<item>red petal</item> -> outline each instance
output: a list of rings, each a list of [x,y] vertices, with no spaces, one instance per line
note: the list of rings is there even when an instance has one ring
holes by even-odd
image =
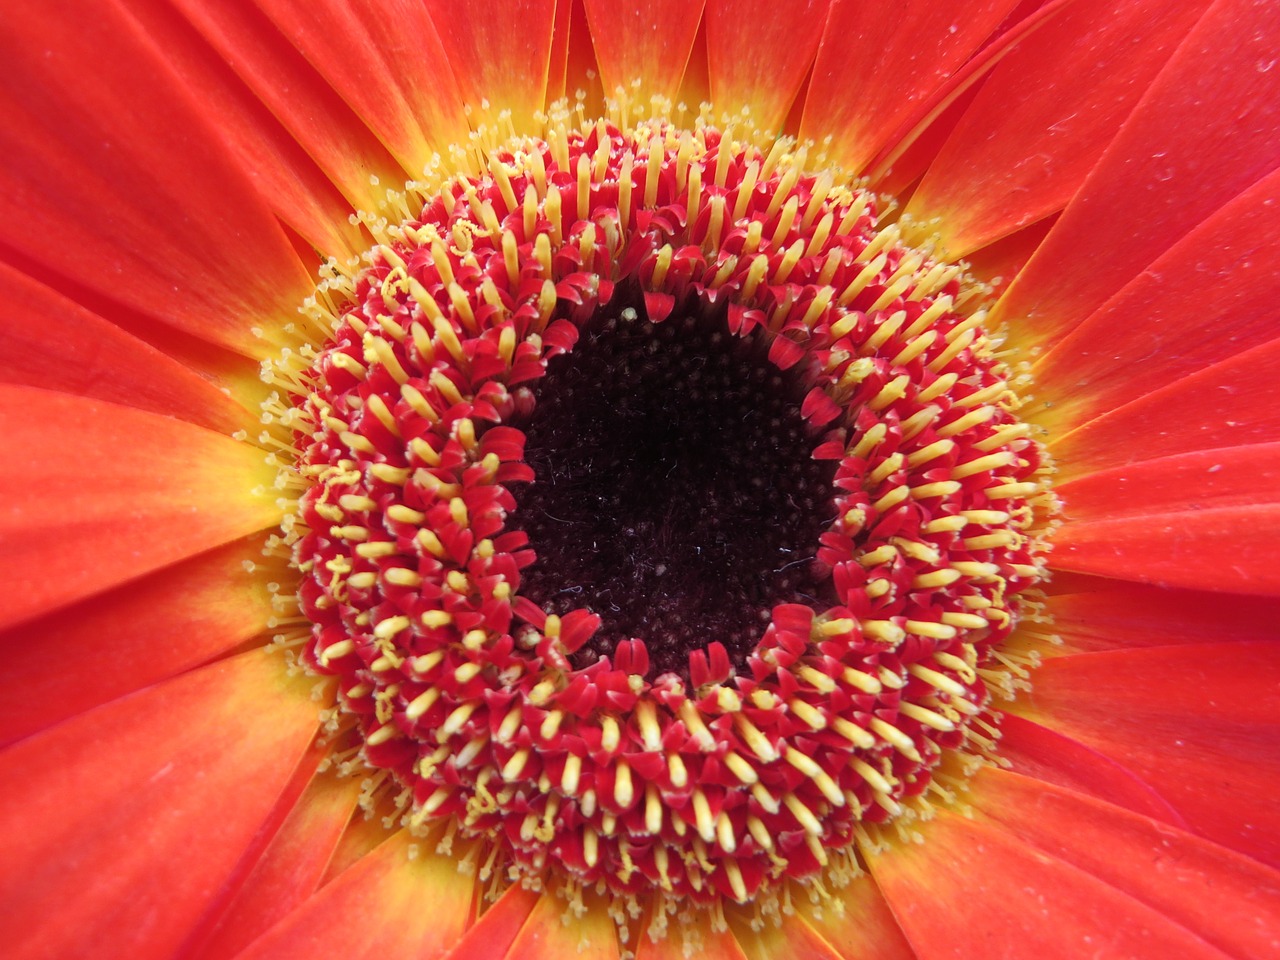
[[[518,132],[536,132],[534,116],[545,108],[556,12],[556,0],[522,0],[504,5],[499,16],[486,0],[427,0],[426,6],[438,32],[464,102],[475,111],[483,111],[482,101],[489,102],[488,116],[493,117],[507,109]]]
[[[317,727],[317,705],[309,696],[310,681],[288,680],[281,657],[256,651],[209,666],[86,713],[0,752],[0,811],[2,855],[0,933],[10,959],[104,955],[159,960],[173,955],[239,861],[285,786]]]
[[[1069,523],[1054,534],[1053,563],[1058,569],[1190,589],[1207,584],[1219,584],[1239,593],[1280,595],[1280,569],[1276,565],[1275,543],[1280,542],[1280,503],[1258,506],[1169,513],[1090,523]]]
[[[871,871],[921,960],[999,957],[1062,960],[1096,957],[1152,960],[1176,957],[1180,960],[1224,960],[1222,954],[1165,916],[1083,871],[1031,847],[1002,827],[945,809],[917,829],[924,842],[894,842],[884,852],[867,857]]]
[[[196,0],[174,0],[174,6],[280,123],[354,206],[373,211],[379,199],[384,199],[386,186],[401,187],[406,173],[366,124],[305,58],[249,0],[211,4]],[[227,141],[236,142],[238,121],[215,111],[212,116]],[[369,182],[374,177],[386,184],[380,189]]]
[[[620,954],[615,924],[602,903],[591,901],[581,918],[574,915],[566,901],[551,890],[542,894],[506,955],[506,960],[562,960],[573,957],[583,960],[617,960]]]
[[[801,3],[780,4],[773,0],[707,0],[706,13],[710,91],[713,105],[724,111],[735,111],[741,106],[749,106],[752,122],[763,131],[780,131],[812,65],[825,26],[831,0],[805,0]]]
[[[1037,361],[1033,371],[1038,389],[1050,401],[1034,416],[1052,429],[1065,430],[1191,373],[1266,341],[1276,333],[1274,310],[1280,291],[1280,170],[1235,197],[1191,232]]]
[[[1280,132],[1280,72],[1266,69],[1280,44],[1280,22],[1255,0],[1217,0],[1183,42],[1118,133],[1035,256],[993,312],[992,322],[1011,321],[1038,344],[1053,342],[1115,293],[1197,224],[1274,168]]]
[[[1158,791],[1199,835],[1273,865],[1280,864],[1280,810],[1273,800],[1280,789],[1280,744],[1275,735],[1275,718],[1280,715],[1280,649],[1274,642],[1202,644],[1115,651],[1056,658],[1035,671],[1033,695],[1006,708],[1081,742],[1118,761]]]
[[[253,494],[258,486],[270,491],[275,476],[260,450],[196,426],[126,407],[20,386],[0,385],[0,430],[10,450],[20,453],[24,467],[0,473],[0,501],[7,505],[0,517],[0,575],[8,588],[0,626],[8,626],[277,523],[280,513],[271,493]]]
[[[264,630],[272,611],[262,572],[247,572],[244,564],[262,560],[260,540],[236,542],[42,618],[0,632],[0,649],[4,650],[4,669],[0,674],[0,743],[11,742],[96,706],[155,683],[228,652]]]
[[[675,102],[702,16],[704,0],[654,0],[632,7],[609,0],[584,0],[605,96],[612,98],[620,87],[628,98],[642,105],[647,115],[649,97],[660,96]],[[641,81],[637,90],[632,83]]]
[[[0,38],[0,60],[6,67],[0,102],[0,128],[22,134],[6,138],[5,162],[0,171],[0,240],[75,283],[201,339],[256,358],[263,350],[249,327],[292,314],[312,284],[277,221],[169,68],[133,33],[131,24],[104,4],[68,2],[54,16],[45,8],[25,5],[10,11]]]
[[[5,348],[0,353],[0,381],[44,388],[55,383],[60,392],[98,398],[180,418],[226,434],[254,425],[258,420],[208,380],[123,330],[15,269],[0,262],[0,282],[8,292],[0,312]]]
[[[855,879],[842,889],[829,891],[840,907],[823,903],[820,910],[805,900],[798,902],[797,908],[808,924],[844,958],[874,957],[878,960],[915,960],[915,955],[877,886],[870,876],[865,875]]]
[[[1185,826],[1185,822],[1173,807],[1141,779],[1114,760],[1062,734],[1016,715],[1004,714],[1000,727],[999,756],[1016,773],[1072,790],[1174,825]]]
[[[853,172],[860,171],[943,82],[980,46],[1013,8],[1017,0],[980,0],[966,5],[962,15],[951,5],[921,0],[889,4],[834,0],[815,60],[800,129],[800,137],[822,143],[829,135],[832,139],[827,151],[831,161]]]
[[[445,48],[422,4],[413,0],[254,0],[255,5],[266,15],[410,174],[418,175],[437,152],[467,141],[468,128],[461,95],[452,74],[440,66],[448,60]],[[386,185],[399,190],[401,182]]]
[[[1242,447],[1195,452],[1138,463],[1080,477],[1057,488],[1070,521],[1054,533],[1053,565],[1057,569],[1193,589],[1216,584],[1241,593],[1280,593],[1280,570],[1275,563],[1275,542],[1280,533],[1280,442]],[[1224,571],[1229,571],[1230,583],[1222,583]]]
[[[1276,404],[1274,385],[1280,377],[1280,338],[1199,371],[1108,412],[1067,433],[1051,437],[1049,444],[1064,478],[1121,465],[1193,451],[1244,446],[1280,440],[1280,404]]]
[[[1210,638],[1221,641],[1273,640],[1280,617],[1280,600],[1269,597],[1233,596],[1229,599],[1206,591],[1172,590],[1147,585],[1103,580],[1106,588],[1086,593],[1072,593],[1048,597],[1047,606],[1053,622],[1053,632],[1061,637],[1068,652],[1091,652],[1128,647],[1201,643]]]
[[[1143,91],[1199,16],[1208,0],[1170,6],[1166,0],[1085,0],[1073,4],[1020,43],[991,75],[926,174],[905,211],[939,233],[948,258],[958,258],[1065,207]]]
[[[1280,442],[1237,447],[1196,451],[1113,468],[1077,477],[1054,487],[1064,503],[1064,512],[1076,523],[1098,523],[1119,518],[1262,504],[1280,499]]]
[[[446,956],[445,960],[503,960],[516,936],[525,923],[540,898],[540,894],[517,884],[510,887],[466,932]]]
[[[1280,873],[1193,835],[1107,804],[994,768],[987,768],[975,779],[969,799],[978,810],[1020,840],[1085,871],[1148,906],[1232,957],[1265,957],[1274,951],[1280,926]]]
[[[351,206],[303,147],[236,74],[232,68],[166,0],[132,0],[128,10],[142,28],[145,44],[159,52],[168,67],[178,73],[187,89],[197,92],[202,114],[213,125],[232,152],[239,169],[252,171],[260,196],[269,204],[276,215],[324,255],[345,259],[360,253],[369,246],[359,227],[350,223]],[[296,84],[288,91],[297,109],[298,92]]]
[[[377,960],[388,957],[411,957],[415,960],[434,960],[453,947],[471,921],[476,884],[474,878],[459,872],[456,860],[427,850],[427,843],[416,843],[408,831],[401,831],[326,885],[237,956],[243,960],[287,960],[329,956],[352,960]]]
[[[211,938],[192,956],[192,960],[229,960],[314,893],[359,797],[361,784],[358,777],[339,778],[331,773],[319,773],[314,776],[219,920]]]

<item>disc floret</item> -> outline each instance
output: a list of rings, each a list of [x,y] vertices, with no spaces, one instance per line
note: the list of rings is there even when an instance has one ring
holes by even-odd
[[[314,626],[306,662],[339,680],[342,708],[358,719],[365,761],[406,787],[404,819],[419,829],[441,820],[489,841],[513,872],[537,879],[553,874],[624,897],[653,891],[675,898],[746,901],[782,881],[856,869],[855,841],[869,829],[922,808],[943,757],[981,751],[974,722],[1011,682],[997,655],[1019,616],[1020,596],[1041,578],[1038,542],[1046,508],[1041,451],[1016,416],[1017,397],[982,328],[981,289],[952,266],[899,243],[897,227],[879,225],[873,195],[805,168],[805,155],[782,142],[766,153],[702,125],[684,132],[660,121],[623,129],[602,122],[579,132],[551,122],[546,135],[488,152],[482,172],[408,192],[403,223],[384,227],[366,266],[314,303],[332,334],[313,356],[287,359],[272,372],[295,396],[296,470],[309,481],[294,549],[302,607]],[[774,604],[744,659],[711,635],[688,651],[687,669],[655,671],[648,637],[624,636],[588,664],[574,655],[609,625],[590,599],[554,614],[522,592],[531,563],[553,564],[514,522],[523,488],[539,479],[525,457],[525,432],[551,360],[572,352],[592,318],[659,328],[686,315],[689,303],[714,310],[728,337],[757,339],[777,372],[806,386],[799,406],[814,459],[831,464],[830,520],[812,546],[820,597]]]

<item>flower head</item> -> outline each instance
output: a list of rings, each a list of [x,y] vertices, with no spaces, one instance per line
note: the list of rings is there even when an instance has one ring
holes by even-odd
[[[24,958],[112,951],[148,956],[489,955],[959,956],[1264,956],[1280,941],[1274,720],[1280,695],[1272,486],[1280,445],[1268,392],[1276,351],[1276,23],[1247,0],[868,5],[711,0],[695,9],[529,1],[506,14],[445,2],[214,5],[180,1],[17,16],[3,44],[6,150],[0,268],[11,285],[0,414],[18,462],[7,475],[0,822],[6,823],[3,934]]]

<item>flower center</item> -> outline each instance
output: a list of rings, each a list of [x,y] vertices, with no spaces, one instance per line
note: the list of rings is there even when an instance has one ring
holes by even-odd
[[[522,572],[521,593],[550,613],[563,615],[584,605],[602,616],[601,629],[570,658],[577,669],[613,655],[617,642],[641,637],[648,651],[651,677],[671,672],[688,679],[689,654],[722,643],[735,670],[742,671],[777,603],[792,602],[831,606],[829,579],[814,569],[820,534],[835,519],[834,463],[811,457],[818,440],[800,412],[813,375],[798,368],[782,371],[769,361],[767,338],[760,330],[741,338],[728,333],[724,309],[710,309],[694,297],[660,324],[647,319],[642,296],[625,305],[621,292],[585,324],[573,352],[553,359],[536,390],[537,402],[527,421],[513,420],[526,433],[525,458],[537,480],[519,493],[513,524],[527,534],[539,558]]]
[[[399,222],[365,217],[380,242],[357,273],[332,272],[307,307],[322,336],[267,370],[295,401],[266,408],[295,434],[296,474],[309,484],[288,539],[300,577],[299,602],[312,627],[305,663],[338,679],[341,707],[358,732],[360,762],[381,771],[408,826],[483,839],[483,870],[606,889],[616,898],[766,902],[783,883],[839,879],[858,869],[858,845],[882,822],[913,817],[942,786],[948,756],[962,766],[988,749],[987,701],[1016,682],[1001,647],[1041,571],[1037,545],[1049,507],[1039,449],[1015,414],[1017,399],[982,330],[982,288],[878,225],[875,198],[826,174],[812,175],[783,141],[766,154],[701,125],[684,132],[659,121],[624,130],[604,123],[578,132],[553,119],[544,137],[487,151],[478,173],[417,185],[388,201]]]

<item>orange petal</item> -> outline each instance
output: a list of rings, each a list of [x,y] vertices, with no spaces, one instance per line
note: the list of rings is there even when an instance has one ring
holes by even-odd
[[[985,820],[971,820],[951,810],[943,810],[917,829],[924,842],[892,841],[884,852],[868,856],[869,867],[920,960],[969,960],[976,957],[1035,958],[1039,960],[1078,960],[1082,957],[1111,957],[1129,960],[1225,960],[1224,955],[1164,915],[1080,869],[1030,846],[1008,831]]]
[[[174,6],[278,121],[314,161],[353,206],[373,211],[388,185],[402,186],[406,172],[364,122],[305,58],[249,0],[232,0],[211,4],[196,0],[174,0]],[[222,125],[225,116],[218,111],[211,115],[226,140],[237,140],[236,119]],[[385,184],[381,189],[369,182],[373,177]]]
[[[915,960],[915,955],[878,888],[868,874],[855,879],[846,887],[829,892],[837,903],[823,903],[820,910],[805,899],[800,898],[796,908],[811,927],[843,957],[853,960],[864,957],[874,957],[878,960]]]
[[[255,487],[270,491],[275,477],[260,450],[196,426],[126,407],[22,386],[0,385],[0,430],[11,450],[21,452],[24,467],[0,474],[0,499],[8,505],[0,520],[0,576],[8,586],[0,626],[8,626],[277,523],[281,512],[272,493],[254,494]]]
[[[1280,376],[1280,338],[1203,369],[1108,412],[1071,431],[1050,438],[1049,445],[1057,461],[1063,479],[1131,463],[1200,450],[1237,447],[1280,440],[1280,404],[1275,403],[1274,386]]]
[[[773,0],[707,0],[705,16],[711,101],[721,111],[735,112],[746,105],[753,121],[762,131],[780,131],[812,65],[825,26],[831,0],[805,0],[801,3],[780,4]]]
[[[1218,583],[1222,569],[1232,570],[1231,591],[1254,593],[1280,592],[1280,574],[1274,570],[1274,539],[1280,528],[1280,442],[1181,454],[1085,475],[1056,487],[1070,521],[1055,533],[1053,563],[1059,569],[1189,588]]]
[[[58,275],[186,333],[251,357],[261,356],[262,347],[249,328],[275,318],[291,317],[311,283],[285,233],[206,120],[195,97],[187,93],[163,60],[138,38],[126,16],[101,3],[70,0],[53,15],[47,9],[24,5],[9,12],[0,40],[0,58],[5,74],[0,101],[0,128],[22,132],[6,141],[5,162],[0,171],[0,239]]]
[[[313,777],[220,918],[210,938],[192,956],[192,960],[229,960],[314,893],[343,831],[350,819],[361,790],[360,778],[354,777],[340,778],[333,774],[321,772]]]
[[[1277,333],[1273,310],[1280,291],[1280,174],[1277,170],[1222,206],[1038,360],[1033,370],[1038,392],[1048,401],[1033,417],[1053,430],[1064,430],[1263,342]]]
[[[352,207],[303,147],[225,61],[170,4],[161,0],[135,0],[128,8],[140,26],[147,44],[160,52],[168,66],[178,74],[186,88],[198,92],[202,115],[212,124],[232,152],[240,169],[252,171],[259,193],[280,219],[323,254],[345,260],[369,247],[358,226],[349,223]],[[295,110],[300,107],[296,83],[290,90]],[[331,120],[330,114],[312,114]],[[311,123],[312,129],[323,125]]]
[[[1194,644],[1096,653],[1050,659],[1035,672],[1033,694],[1004,708],[1083,743],[1118,761],[1159,792],[1198,834],[1270,864],[1280,865],[1280,810],[1273,800],[1280,790],[1280,744],[1275,735],[1275,719],[1280,713],[1280,661],[1274,641]]]
[[[562,960],[571,956],[585,960],[618,960],[620,954],[615,924],[602,904],[592,902],[581,916],[575,915],[568,902],[550,891],[543,893],[506,955],[506,960]]]
[[[390,838],[392,834],[383,826],[379,812],[375,810],[375,815],[368,818],[361,816],[353,817],[342,835],[320,882],[320,886],[325,886]]]
[[[0,381],[44,388],[55,383],[60,392],[98,398],[182,419],[225,434],[254,425],[258,419],[199,374],[23,273],[0,262],[0,281],[9,294],[0,310],[5,349],[0,352]]]
[[[979,46],[1013,8],[1017,0],[980,0],[966,5],[962,15],[951,5],[922,0],[887,4],[834,0],[814,65],[800,129],[801,138],[820,142],[832,137],[827,153],[832,161],[850,171],[861,171],[905,122],[912,118],[928,99]]]
[[[1017,715],[1004,714],[1000,726],[999,757],[1016,773],[1069,789],[1126,809],[1179,826],[1185,826],[1185,821],[1169,803],[1139,777],[1116,761],[1056,731]]]
[[[702,15],[705,0],[650,0],[634,5],[621,4],[614,0],[586,0],[585,6],[605,95],[612,98],[620,87],[629,99],[644,105],[646,114],[649,98],[655,96],[676,99]]]
[[[940,235],[947,258],[958,258],[1064,208],[1136,102],[1175,47],[1200,16],[1208,0],[1170,6],[1166,0],[1080,0],[1021,42],[993,72],[932,164],[905,211]]]
[[[978,811],[1019,840],[1093,875],[1180,925],[1231,957],[1264,957],[1274,952],[1280,932],[1280,873],[1198,837],[1126,810],[996,768],[985,768],[975,779],[968,799]]]
[[[261,10],[411,175],[419,175],[436,154],[455,144],[466,144],[468,129],[461,95],[451,72],[441,68],[448,60],[446,51],[423,5],[415,0],[253,0]],[[399,190],[401,182],[386,185]]]
[[[685,944],[692,945],[696,955],[707,960],[748,960],[733,933],[728,930],[713,930],[708,910],[695,911],[688,921],[670,922],[665,936],[656,941],[643,932],[636,947],[635,960],[687,960],[689,954]]]
[[[277,960],[332,956],[352,960],[371,960],[388,957],[412,957],[416,960],[434,960],[453,947],[470,922],[476,885],[474,878],[459,872],[457,861],[428,850],[426,845],[402,830],[327,884],[237,956],[246,960]]]
[[[760,929],[753,929],[751,923],[738,915],[731,912],[728,916],[732,930],[747,960],[772,960],[784,958],[788,960],[856,960],[856,955],[842,953],[823,938],[803,916],[796,914],[784,917],[780,926],[767,919]],[[880,953],[875,956],[880,960]]]
[[[1035,256],[992,312],[992,323],[1010,322],[1016,337],[1041,345],[1053,342],[1108,299],[1196,225],[1274,168],[1280,132],[1280,73],[1265,68],[1280,45],[1280,21],[1254,0],[1217,0],[1182,43],[1122,127]]]
[[[474,123],[487,116],[491,122],[502,110],[510,111],[511,121],[520,133],[535,131],[534,116],[545,108],[556,14],[556,0],[523,0],[505,5],[499,16],[485,0],[427,0],[426,6],[443,43],[443,47],[458,84],[462,101],[473,109]],[[563,87],[561,59],[559,86]]]
[[[1132,464],[1080,476],[1054,487],[1064,503],[1064,512],[1076,523],[1098,523],[1119,518],[1269,503],[1280,499],[1280,441],[1246,446],[1195,451]]]
[[[159,959],[173,956],[236,865],[275,803],[317,728],[317,704],[309,698],[311,682],[288,679],[282,658],[259,650],[213,664],[90,711],[0,752],[0,812],[2,853],[0,935],[12,959],[83,956],[89,944],[98,955]]]
[[[1275,563],[1275,545],[1280,539],[1280,503],[1175,511],[1086,522],[1069,522],[1054,533],[1053,564],[1057,569],[1189,589],[1209,584],[1248,594],[1280,595],[1280,572]]]
[[[1172,590],[1148,585],[1107,580],[1106,589],[1050,596],[1046,602],[1053,624],[1053,632],[1061,638],[1066,652],[1094,652],[1111,649],[1205,642],[1209,639],[1227,641],[1273,639],[1280,619],[1280,599],[1268,597],[1232,596],[1229,601],[1206,590]]]
[[[5,665],[0,675],[0,743],[11,742],[96,706],[155,683],[228,652],[264,630],[273,612],[262,572],[247,572],[245,565],[262,560],[260,539],[235,542],[36,620],[0,632]]]
[[[453,948],[446,955],[445,960],[503,960],[520,930],[527,920],[540,898],[540,894],[516,884],[507,889],[497,901],[488,908],[473,926],[469,928]]]

